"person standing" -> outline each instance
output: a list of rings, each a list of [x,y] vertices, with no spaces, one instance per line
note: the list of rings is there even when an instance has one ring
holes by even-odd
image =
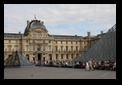
[[[86,65],[85,68],[86,66],[86,71],[87,71],[91,70],[89,68],[89,63],[90,62],[86,61]]]
[[[93,67],[93,63],[91,58],[89,61],[89,64],[90,70],[94,71]]]

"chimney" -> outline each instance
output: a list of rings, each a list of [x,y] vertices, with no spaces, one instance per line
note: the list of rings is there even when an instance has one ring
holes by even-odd
[[[91,33],[91,32],[87,32],[87,35],[90,39]]]
[[[103,31],[101,31],[101,34],[103,34]]]
[[[27,26],[29,26],[29,20],[27,20]]]
[[[20,30],[19,33],[20,34],[21,34]]]

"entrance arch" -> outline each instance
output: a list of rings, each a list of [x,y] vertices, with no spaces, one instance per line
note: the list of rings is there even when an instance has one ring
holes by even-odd
[[[29,54],[26,54],[26,59],[29,60]]]
[[[49,54],[49,60],[52,60],[52,54]]]
[[[43,55],[39,54],[38,55],[38,60],[42,61],[41,60],[41,56]]]

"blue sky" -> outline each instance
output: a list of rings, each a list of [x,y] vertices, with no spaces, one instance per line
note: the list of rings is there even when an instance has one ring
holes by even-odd
[[[39,20],[44,21],[45,26],[47,29],[49,34],[58,35],[73,35],[86,36],[87,34],[87,32],[91,32],[91,35],[96,35],[100,33],[100,31],[107,32],[115,23],[116,25],[116,4],[4,4],[4,33],[18,33],[19,31],[24,34],[24,30],[27,24],[27,20],[31,21],[32,20],[34,19],[34,15],[36,15],[36,18]]]

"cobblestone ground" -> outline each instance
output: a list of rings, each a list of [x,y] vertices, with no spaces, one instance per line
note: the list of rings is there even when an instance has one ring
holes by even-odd
[[[17,68],[5,68],[4,71],[4,79],[116,79],[116,71],[111,71],[99,70],[89,71],[85,71],[85,69],[68,68],[50,67],[44,67],[28,66],[23,66],[25,67]]]

